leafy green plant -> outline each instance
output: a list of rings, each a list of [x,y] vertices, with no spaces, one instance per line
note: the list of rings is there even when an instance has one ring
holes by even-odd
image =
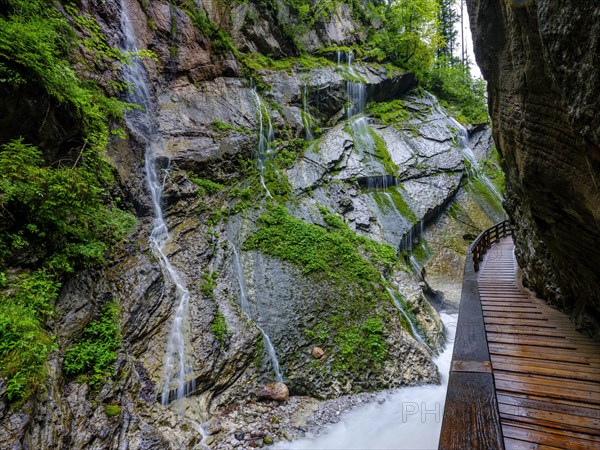
[[[41,151],[37,148],[17,140],[0,147],[0,203],[6,218],[3,222],[0,238],[0,261],[25,254],[44,262],[48,269],[59,276],[103,261],[105,252],[128,232],[135,222],[131,214],[104,204],[104,191],[98,184],[95,173],[91,172],[85,167],[45,167]]]
[[[202,294],[210,298],[214,298],[214,290],[216,287],[216,279],[218,278],[218,274],[215,272],[209,272],[211,273],[206,273],[202,275],[203,280],[199,287]]]
[[[117,352],[121,344],[121,335],[119,329],[119,316],[120,310],[117,302],[111,302],[104,307],[98,319],[93,321],[84,329],[81,339],[65,352],[63,367],[64,373],[69,376],[84,374],[88,376],[88,383],[93,388],[97,388],[109,378],[114,372],[114,362],[117,357]]]
[[[212,332],[222,348],[225,344],[226,346],[227,339],[231,334],[227,326],[224,315],[218,309],[210,326]]]

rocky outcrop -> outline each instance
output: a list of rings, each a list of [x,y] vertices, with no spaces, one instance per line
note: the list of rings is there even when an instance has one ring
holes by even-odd
[[[554,305],[570,313],[576,325],[596,337],[600,338],[600,212],[600,117],[597,113],[600,94],[600,8],[597,2],[564,1],[559,3],[550,0],[491,2],[480,0],[468,0],[477,60],[488,83],[489,101],[496,144],[504,157],[508,193],[506,205],[515,227],[516,255],[524,273],[524,282]]]

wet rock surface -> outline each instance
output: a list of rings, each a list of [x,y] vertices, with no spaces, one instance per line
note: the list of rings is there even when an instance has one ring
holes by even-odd
[[[600,338],[600,279],[598,272],[600,254],[596,250],[600,245],[600,195],[599,191],[600,153],[599,116],[595,113],[600,92],[600,54],[597,49],[600,32],[600,8],[596,2],[567,1],[558,3],[548,0],[529,2],[527,7],[519,7],[518,1],[493,4],[477,0],[469,0],[469,7],[477,60],[488,83],[495,142],[505,159],[508,191],[506,206],[515,227],[516,257],[524,272],[524,282],[552,304],[569,313],[576,325],[596,337]]]

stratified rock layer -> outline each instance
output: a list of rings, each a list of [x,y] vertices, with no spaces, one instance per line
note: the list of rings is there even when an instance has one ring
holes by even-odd
[[[600,4],[596,2],[538,0],[534,2],[468,0],[477,60],[488,83],[490,110],[493,121],[495,142],[504,156],[508,192],[506,206],[515,225],[516,255],[524,273],[524,282],[553,304],[570,313],[576,324],[600,339],[600,193],[600,116],[597,109],[600,96]]]

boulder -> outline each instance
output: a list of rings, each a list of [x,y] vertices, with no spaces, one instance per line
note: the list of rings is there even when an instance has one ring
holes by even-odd
[[[288,400],[289,396],[289,392],[288,388],[286,384],[281,382],[275,382],[263,386],[259,388],[256,392],[256,394],[259,399],[263,399],[274,400],[279,402],[283,402]]]

